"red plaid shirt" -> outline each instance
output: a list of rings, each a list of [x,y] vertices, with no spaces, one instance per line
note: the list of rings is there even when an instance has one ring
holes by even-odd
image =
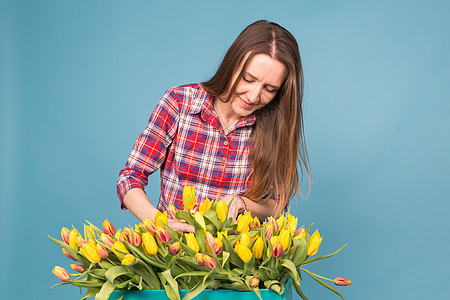
[[[200,84],[190,84],[169,89],[164,95],[152,114],[146,128],[136,141],[125,166],[121,171],[117,183],[117,190],[122,209],[126,209],[123,200],[125,193],[132,188],[144,189],[148,182],[148,176],[161,167],[161,193],[157,209],[167,210],[169,202],[179,209],[183,208],[182,197],[184,185],[195,185],[196,198],[202,202],[207,197],[212,200],[218,195],[241,194],[247,190],[251,182],[250,174],[251,166],[249,161],[250,141],[256,118],[254,114],[240,119],[228,132],[224,132],[217,115],[213,108],[213,96],[207,93]]]

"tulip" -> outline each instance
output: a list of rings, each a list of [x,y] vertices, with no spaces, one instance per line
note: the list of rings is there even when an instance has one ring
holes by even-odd
[[[352,282],[348,279],[344,277],[340,276],[338,277],[336,277],[334,281],[335,283],[335,285],[342,286],[347,286],[351,284]]]
[[[70,267],[74,270],[80,273],[82,273],[87,269],[81,264],[70,264]]]
[[[197,261],[198,265],[202,267],[205,266],[204,255],[200,253],[197,253],[196,252],[195,257]]]
[[[52,271],[60,280],[64,282],[70,280],[70,276],[68,272],[63,268],[56,265]]]
[[[261,224],[258,218],[255,216],[252,221],[253,226],[256,228],[261,228]]]
[[[207,255],[205,255],[203,256],[204,264],[208,269],[213,270],[217,268],[217,261],[213,258]]]
[[[167,211],[165,211],[162,213],[159,211],[158,210],[154,217],[154,222],[156,226],[162,226],[162,224],[168,225],[168,222]]]
[[[131,241],[132,239],[132,244],[137,247],[141,245],[142,241],[142,237],[141,236],[138,232],[134,231],[133,230]]]
[[[262,255],[264,248],[264,243],[261,237],[258,236],[252,248],[253,255],[255,256],[255,259],[259,259],[263,256]]]
[[[280,215],[280,216],[277,220],[276,218],[277,225],[278,223],[278,228],[283,228],[285,223],[285,221],[286,219],[284,215]],[[278,232],[278,229],[277,230]]]
[[[104,259],[108,257],[109,253],[107,249],[103,246],[101,244],[97,243],[96,248],[97,246],[97,251],[101,258]]]
[[[234,250],[235,248],[235,251],[244,263],[248,262],[251,258],[252,257],[252,253],[248,247],[240,244],[236,244]]]
[[[202,227],[205,232],[206,230],[206,226],[204,218],[201,212],[199,211],[194,214],[194,220]]]
[[[267,223],[270,225],[272,225],[273,231],[276,234],[278,232],[279,226],[275,219],[273,217],[269,217],[267,220]]]
[[[112,237],[103,233],[102,233],[100,237],[101,242],[107,246],[111,248],[114,243],[114,241]]]
[[[322,241],[322,238],[319,233],[317,229],[310,238],[307,250],[307,254],[308,256],[312,256],[316,255],[317,252],[320,245]]]
[[[157,253],[158,249],[158,247],[155,239],[153,235],[149,232],[145,232],[142,236],[142,245],[146,254],[153,255]]]
[[[198,204],[195,204],[193,208],[189,210],[191,214],[192,215],[193,215],[197,212],[199,211],[199,206],[201,206],[197,203]]]
[[[76,251],[78,251],[78,247],[79,248],[77,244],[77,236],[79,236],[77,229],[73,228],[70,233],[69,236],[69,246]]]
[[[209,211],[212,205],[212,203],[207,197],[203,204],[199,205],[199,212],[203,213],[201,214],[203,215],[208,211]]]
[[[211,255],[213,252],[217,255],[220,255],[218,254],[222,253],[223,248],[222,237],[222,233],[219,233],[218,231],[218,237],[216,238],[214,238],[212,234],[208,231],[205,232],[206,240],[206,249]]]
[[[297,228],[298,223],[298,219],[291,215],[288,215],[286,222],[286,226],[290,231],[294,232]]]
[[[89,239],[94,239],[96,238],[95,231],[92,225],[84,225],[84,236],[86,240]]]
[[[115,229],[113,225],[106,219],[103,223],[103,232],[108,235],[110,236],[114,236],[115,232]]]
[[[277,258],[281,257],[283,254],[283,247],[281,242],[276,240],[274,244],[272,244],[272,255]]]
[[[168,231],[164,228],[160,227],[158,227],[156,231],[156,235],[159,241],[163,243],[170,241],[171,237],[171,236]]]
[[[174,242],[169,248],[169,251],[170,255],[174,256],[178,254],[180,251],[180,242],[176,241],[178,242]]]
[[[64,227],[61,230],[61,237],[64,243],[66,243],[68,246],[69,244],[70,230],[68,228]]]
[[[81,252],[85,258],[86,258],[92,263],[97,263],[101,261],[101,258],[97,250],[97,247],[93,243],[90,242],[86,244],[81,248]]]
[[[283,249],[283,251],[286,251],[289,245],[290,237],[291,234],[290,233],[288,229],[283,228],[280,232],[279,238],[281,242]]]
[[[123,229],[123,233],[126,235],[127,235],[131,234],[132,230],[128,227],[124,227]]]
[[[75,261],[77,261],[77,259],[76,259],[72,256],[70,254],[67,250],[63,249],[62,248],[62,253],[64,254],[69,258]]]
[[[131,254],[126,254],[122,260],[122,262],[121,260],[122,265],[129,265],[135,261],[135,257]]]
[[[125,231],[120,232],[119,236],[119,240],[123,241],[121,242],[125,241],[130,243],[131,241],[127,232],[128,231],[123,230]]]
[[[156,232],[156,226],[150,219],[146,218],[145,220],[144,218],[143,224],[147,231],[153,234],[157,233]]]
[[[80,248],[84,246],[86,243],[87,245],[87,241],[82,238],[81,236],[77,236],[76,238],[77,242],[77,244]]]
[[[239,215],[237,222],[238,222],[237,229],[238,232],[241,233],[248,229],[250,223],[252,219],[251,214],[251,212],[250,211],[243,215]]]
[[[242,234],[239,241],[241,245],[246,246],[248,246],[250,243],[250,235],[248,231],[248,230],[243,233]]]
[[[216,207],[216,212],[218,215],[218,217],[222,223],[224,223],[227,217],[228,210],[227,203],[223,200],[221,200],[217,202]]]
[[[189,210],[193,208],[196,202],[195,193],[195,186],[189,186],[185,185],[183,189],[183,199],[184,209],[185,209]]]
[[[266,241],[268,241],[272,238],[273,234],[273,226],[274,228],[273,224],[269,224],[271,223],[267,224],[266,228],[265,229],[265,237]]]
[[[250,279],[249,282],[250,287],[255,288],[257,288],[259,285],[260,280],[256,277],[254,277]]]
[[[113,244],[112,249],[113,251],[120,260],[122,260],[124,254],[128,254],[129,253],[124,244],[120,241],[117,241]]]
[[[169,204],[168,210],[168,214],[171,219],[176,219],[176,212],[178,211],[176,207],[172,204]]]
[[[301,227],[302,228],[297,229],[294,234],[294,239],[298,239],[305,238],[306,234],[305,228]]]
[[[188,247],[192,249],[196,252],[200,251],[199,250],[199,246],[195,236],[194,233],[190,232],[191,233],[185,233],[186,243]]]

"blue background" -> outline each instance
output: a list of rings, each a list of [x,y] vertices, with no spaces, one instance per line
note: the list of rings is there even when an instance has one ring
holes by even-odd
[[[305,110],[306,135],[312,170],[312,189],[308,198],[294,201],[292,210],[307,227],[314,221],[324,239],[318,254],[328,254],[347,242],[348,246],[332,259],[311,264],[310,270],[332,278],[342,275],[351,279],[354,285],[340,289],[348,299],[450,299],[449,184],[450,176],[449,103],[450,35],[449,3],[445,1],[238,1],[42,1],[10,1],[0,3],[0,124],[1,274],[2,298],[21,299],[81,299],[78,288],[64,286],[48,291],[48,287],[60,281],[50,272],[55,264],[67,267],[70,263],[46,235],[59,237],[61,226],[81,228],[85,219],[99,225],[107,217],[117,228],[138,222],[131,214],[120,210],[115,188],[118,172],[124,165],[135,139],[144,128],[151,112],[165,90],[170,86],[206,80],[214,73],[226,50],[244,27],[258,19],[276,21],[292,32],[299,42],[306,81]],[[303,290],[312,299],[339,299],[304,275]],[[147,190],[155,204],[158,197],[159,176],[155,173]]]

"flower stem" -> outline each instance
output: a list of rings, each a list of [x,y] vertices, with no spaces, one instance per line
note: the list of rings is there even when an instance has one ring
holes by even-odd
[[[334,280],[321,276],[310,271],[309,272],[322,279],[323,279],[334,282]],[[305,271],[305,269],[301,268],[299,269]]]

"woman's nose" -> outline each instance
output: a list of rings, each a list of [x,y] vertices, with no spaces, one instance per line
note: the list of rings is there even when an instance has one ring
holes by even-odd
[[[255,103],[259,102],[261,90],[261,87],[258,85],[256,85],[249,89],[248,93],[248,99],[251,103]]]

